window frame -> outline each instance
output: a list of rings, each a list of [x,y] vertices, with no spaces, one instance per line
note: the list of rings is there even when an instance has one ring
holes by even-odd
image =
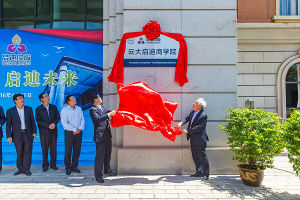
[[[280,22],[278,23],[286,22],[293,23],[291,22],[298,23],[300,22],[300,15],[296,16],[297,15],[291,16],[284,16],[280,15],[280,0],[276,0],[276,9],[275,16],[273,18],[274,22]]]
[[[300,50],[298,50],[296,55],[294,55],[288,58],[282,63],[278,69],[277,74],[277,79],[276,83],[277,87],[277,111],[279,115],[280,116],[285,119],[287,118],[287,114],[286,109],[287,111],[286,104],[286,76],[288,72],[289,69],[295,64],[300,63]],[[300,94],[298,92],[298,100]]]
[[[298,80],[299,75],[300,71],[300,67],[299,63],[297,63],[293,65],[289,67],[285,78],[286,78],[285,82],[286,86],[286,94],[285,92],[286,98],[286,112],[287,114],[290,109],[290,111],[294,109],[299,110],[300,108],[299,104],[300,104],[299,100],[300,96],[299,90],[300,84],[300,80]],[[289,108],[287,104],[288,93],[287,95],[288,89],[288,85],[293,85],[295,86],[298,93],[297,100],[297,102],[296,107],[290,106]],[[296,68],[296,80],[290,81],[292,80],[287,81],[287,76],[290,70],[294,65],[297,65],[295,66]]]

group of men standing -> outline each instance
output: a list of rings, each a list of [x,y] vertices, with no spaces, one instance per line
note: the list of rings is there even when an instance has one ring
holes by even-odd
[[[57,125],[60,120],[65,131],[65,153],[64,162],[67,176],[72,172],[79,173],[78,164],[81,148],[82,136],[85,124],[83,113],[81,108],[76,105],[76,99],[70,95],[65,98],[65,105],[61,111],[61,116],[55,105],[49,104],[50,98],[46,93],[40,93],[39,98],[42,104],[36,108],[35,112],[36,120],[39,129],[43,158],[42,168],[45,173],[49,169],[48,155],[49,147],[51,159],[50,166],[53,170],[58,170],[56,165]],[[24,96],[21,94],[14,94],[13,99],[16,106],[7,110],[6,117],[6,135],[9,143],[13,142],[17,152],[17,170],[13,175],[18,175],[22,173],[30,176],[31,159],[33,139],[37,136],[37,131],[32,108],[24,105]],[[96,153],[94,169],[95,178],[97,182],[103,183],[103,172],[111,177],[117,175],[110,169],[110,162],[112,146],[111,133],[109,119],[116,114],[115,110],[111,111],[107,110],[102,104],[102,100],[99,94],[92,94],[91,99],[92,105],[89,112],[94,125],[94,140],[96,144]],[[206,131],[207,116],[203,109],[206,105],[205,99],[199,98],[193,104],[193,109],[190,114],[177,126],[182,127],[185,123],[189,123],[187,129],[183,129],[183,133],[187,134],[187,140],[190,140],[192,155],[196,168],[196,173],[191,177],[202,177],[203,180],[207,180],[209,176],[209,165],[205,150],[208,139]],[[5,115],[2,107],[0,105],[0,136],[3,137],[2,126],[5,122]],[[0,172],[2,169],[2,142],[0,139]]]
[[[54,170],[58,170],[56,165],[57,149],[57,125],[60,120],[65,131],[64,137],[65,141],[65,152],[64,161],[66,174],[70,175],[72,171],[76,173],[82,172],[78,168],[78,163],[81,150],[82,132],[84,130],[85,122],[82,109],[76,105],[76,99],[70,95],[65,98],[65,105],[61,111],[61,116],[55,105],[49,104],[50,98],[46,93],[40,93],[39,98],[42,104],[37,107],[35,111],[35,115],[39,130],[43,159],[42,168],[45,173],[49,167]],[[17,170],[13,175],[18,175],[23,173],[29,176],[33,173],[30,172],[33,140],[37,135],[37,130],[32,108],[24,105],[24,95],[20,94],[14,94],[13,101],[17,105],[7,110],[5,119],[3,108],[0,105],[0,137],[3,137],[2,127],[6,120],[6,135],[9,143],[13,142],[17,153]],[[100,183],[104,183],[102,170],[104,166],[104,173],[111,176],[117,175],[110,169],[110,161],[112,145],[109,121],[110,117],[114,115],[117,111],[109,111],[103,107],[101,98],[97,93],[92,96],[91,102],[93,105],[90,110],[90,114],[94,125],[94,141],[96,142],[95,175],[96,180]],[[0,172],[2,169],[2,140],[0,140]],[[49,148],[50,152],[51,161],[49,166],[48,156]]]

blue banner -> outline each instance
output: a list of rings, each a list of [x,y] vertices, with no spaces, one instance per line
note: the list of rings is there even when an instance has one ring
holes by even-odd
[[[80,157],[84,164],[92,164],[94,149],[91,145],[93,142],[93,125],[89,115],[88,110],[91,104],[88,99],[91,93],[98,92],[102,97],[103,61],[103,48],[102,41],[83,41],[79,38],[89,38],[89,33],[93,39],[93,34],[99,34],[99,32],[87,31],[82,30],[82,37],[71,39],[65,37],[64,34],[68,36],[66,29],[61,36],[55,34],[51,35],[29,32],[24,30],[2,29],[0,32],[0,52],[1,56],[0,71],[0,104],[3,108],[4,112],[11,107],[15,106],[12,97],[14,93],[22,93],[25,97],[25,105],[32,107],[34,111],[41,103],[38,97],[41,92],[45,92],[49,95],[51,103],[57,106],[60,112],[64,104],[64,98],[68,95],[73,95],[77,100],[77,105],[81,106],[83,110],[86,123],[83,133],[83,140],[82,151],[86,150],[90,157]],[[4,164],[15,164],[16,158],[14,151],[14,145],[6,143],[6,138],[4,135],[3,142],[3,156]],[[58,125],[58,164],[62,164],[64,145],[64,130],[60,123]],[[34,141],[33,156],[32,160],[34,164],[40,164],[41,160],[41,155],[39,135]],[[5,136],[5,124],[3,130]]]

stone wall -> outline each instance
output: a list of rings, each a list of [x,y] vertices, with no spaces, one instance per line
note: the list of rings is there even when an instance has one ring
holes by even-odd
[[[141,80],[160,93],[164,99],[178,102],[179,105],[175,113],[174,119],[176,124],[190,112],[192,104],[199,96],[206,99],[208,103],[206,110],[208,116],[207,133],[210,139],[207,150],[209,160],[211,167],[211,173],[226,174],[237,173],[236,163],[232,161],[232,154],[227,147],[225,133],[219,130],[218,125],[223,123],[228,107],[237,107],[237,71],[236,67],[237,57],[236,16],[236,0],[205,0],[201,1],[195,0],[145,0],[141,1],[131,0],[104,0],[104,103],[112,109],[117,109],[118,103],[118,97],[115,84],[109,83],[106,78],[109,74],[123,33],[141,31],[143,26],[150,20],[155,20],[161,25],[162,31],[167,32],[181,33],[185,37],[188,48],[188,70],[187,75],[190,82],[181,87],[174,81],[175,68],[125,68],[124,79],[125,84]],[[174,143],[162,137],[160,133],[147,131],[130,126],[126,126],[113,130],[113,149],[112,166],[120,173],[133,174],[183,174],[195,172],[188,141],[184,135],[178,137]]]
[[[238,24],[238,107],[244,107],[246,99],[250,99],[254,100],[255,107],[264,109],[265,111],[278,113],[282,113],[280,102],[281,98],[277,91],[281,86],[277,85],[278,71],[283,62],[292,56],[297,55],[297,52],[300,47],[299,43],[300,41],[300,25],[291,23],[290,24],[280,23],[250,23]]]

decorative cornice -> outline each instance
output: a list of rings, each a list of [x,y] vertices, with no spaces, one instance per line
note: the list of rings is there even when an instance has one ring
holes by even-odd
[[[238,43],[300,43],[300,23],[238,23],[237,29],[237,33]]]

